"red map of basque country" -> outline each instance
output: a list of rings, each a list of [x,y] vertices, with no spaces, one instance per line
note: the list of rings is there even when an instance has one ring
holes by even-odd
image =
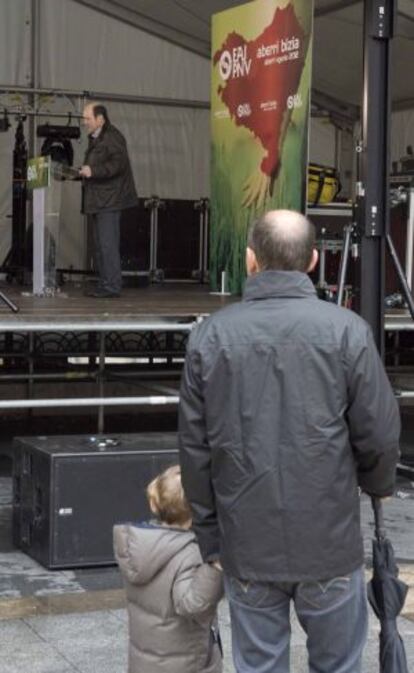
[[[280,168],[280,151],[291,111],[288,107],[288,98],[297,92],[305,60],[304,32],[298,21],[293,7],[290,3],[286,8],[276,10],[273,20],[255,40],[247,41],[240,35],[235,32],[230,33],[221,48],[214,55],[213,64],[219,63],[224,51],[231,55],[240,53],[240,48],[246,48],[247,60],[251,59],[250,70],[242,76],[230,77],[218,89],[219,96],[228,109],[237,126],[247,127],[260,141],[267,153],[262,162],[260,168],[264,174],[274,178]],[[293,38],[299,39],[299,52],[296,58],[277,63],[276,57],[289,56],[289,48],[282,53],[282,39],[286,47],[286,41]],[[272,58],[258,57],[259,49],[273,45]],[[271,101],[277,101],[276,107],[271,105]],[[247,103],[248,114],[243,115]]]

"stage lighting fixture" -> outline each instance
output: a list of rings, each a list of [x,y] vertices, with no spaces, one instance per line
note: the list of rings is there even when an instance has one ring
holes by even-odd
[[[74,153],[71,140],[80,138],[80,128],[69,125],[57,125],[45,124],[37,127],[37,137],[45,138],[41,148],[41,154],[44,156],[51,156],[52,160],[61,164],[72,167],[73,163]]]
[[[73,166],[74,151],[70,140],[66,139],[52,138],[46,138],[41,147],[41,156],[51,156],[52,161],[70,166]]]

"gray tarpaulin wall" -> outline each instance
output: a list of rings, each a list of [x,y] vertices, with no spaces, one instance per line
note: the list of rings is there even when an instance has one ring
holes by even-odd
[[[208,60],[70,0],[41,0],[38,4],[37,28],[38,72],[35,78],[31,71],[31,0],[0,0],[0,84],[30,86],[35,80],[37,88],[79,91],[94,91],[181,101],[182,105],[161,105],[106,101],[111,119],[126,135],[138,191],[141,196],[158,195],[162,197],[191,199],[209,195],[209,101],[210,66]],[[83,252],[84,224],[79,214],[80,188],[78,182],[65,186],[59,255],[61,264],[79,266]],[[15,123],[12,116],[13,127],[6,133],[0,133],[0,258],[4,257],[9,247],[11,223],[11,171]],[[39,101],[43,111],[80,111],[84,99],[45,97]],[[4,94],[0,95],[0,114],[3,106],[14,106],[28,101],[26,95]],[[74,141],[75,165],[81,164],[85,145],[84,136],[80,142]],[[189,101],[205,102],[205,108],[192,106]],[[51,119],[52,123],[66,123],[65,119]],[[37,123],[44,123],[46,118],[41,117]],[[37,151],[41,143],[37,140]]]
[[[141,196],[157,195],[166,198],[196,199],[209,195],[209,132],[210,63],[204,42],[200,41],[200,53],[179,46],[180,30],[176,31],[177,40],[163,39],[155,29],[147,32],[116,17],[117,6],[143,9],[152,5],[141,1],[113,3],[108,0],[0,0],[0,85],[75,92],[73,96],[42,96],[36,98],[36,106],[43,111],[80,113],[84,102],[83,91],[102,92],[100,99],[107,104],[112,120],[127,137],[137,188]],[[361,65],[354,60],[362,54],[362,3],[344,2],[335,14],[324,13],[329,4],[328,0],[316,0],[314,71],[315,89],[341,97],[347,96],[354,107],[360,100],[360,89],[348,95],[346,88],[352,75]],[[83,262],[85,235],[83,218],[79,215],[80,187],[77,183],[65,185],[58,265],[79,267]],[[311,122],[310,159],[321,163],[330,164],[349,162],[348,171],[352,170],[352,132],[341,139],[342,156],[338,156],[338,132],[328,119],[317,118]],[[9,249],[11,229],[11,173],[16,119],[11,115],[12,127],[7,133],[0,133],[0,263]],[[405,103],[405,109],[394,114],[392,159],[400,158],[408,144],[414,144],[414,111]],[[0,92],[0,117],[3,107],[14,108],[34,101],[25,94]],[[414,26],[409,19],[403,24],[402,47],[405,60],[413,51]],[[74,141],[75,165],[82,163],[85,141],[83,136],[81,141]],[[180,3],[196,16],[197,7],[204,12],[207,0]],[[170,0],[153,0],[153,5],[171,11],[173,4]],[[214,0],[212,9],[219,10],[236,3]],[[413,88],[409,59],[404,67]],[[67,123],[51,114],[50,123]],[[45,123],[47,117],[38,117],[34,123]],[[24,125],[27,136],[30,128],[29,119]],[[158,12],[161,25],[163,16]]]

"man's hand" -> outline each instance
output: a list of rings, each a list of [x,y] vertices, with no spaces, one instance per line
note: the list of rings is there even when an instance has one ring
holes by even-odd
[[[79,175],[82,177],[86,178],[90,178],[92,175],[92,171],[90,166],[86,165],[82,165],[80,169],[79,170]]]

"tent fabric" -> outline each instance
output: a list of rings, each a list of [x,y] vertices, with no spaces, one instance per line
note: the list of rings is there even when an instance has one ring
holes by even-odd
[[[71,0],[42,0],[40,6],[40,45],[41,51],[40,58],[41,86],[77,90],[90,90],[132,95],[148,96],[187,100],[209,101],[210,67],[208,60],[117,20],[112,20],[107,16]]]
[[[364,0],[314,0],[315,16],[314,26],[315,38],[313,80],[313,90],[335,97],[338,101],[360,105],[362,77],[362,49]],[[241,0],[169,0],[162,0],[162,12],[158,3],[147,0],[73,0],[79,4],[97,9],[162,37],[208,58],[210,49],[210,22],[212,14],[242,4]],[[394,64],[392,69],[393,89],[393,98],[396,104],[414,107],[414,81],[406,76],[406,64],[414,61],[414,0],[398,0],[398,17],[394,32]]]
[[[37,0],[38,54],[37,83],[39,87],[81,91],[93,91],[181,101],[182,105],[167,107],[163,105],[106,101],[112,121],[126,136],[139,195],[194,199],[209,196],[209,164],[210,140],[208,103],[210,96],[210,20],[213,13],[240,4],[239,0],[162,0],[162,13],[158,12],[161,3],[145,0]],[[360,105],[362,80],[362,0],[315,0],[315,37],[313,53],[313,87],[316,92],[355,106]],[[414,1],[399,0],[400,13],[396,32],[392,86],[394,100],[407,109],[393,116],[392,159],[396,160],[406,153],[406,146],[414,143],[414,79],[407,76],[407,66],[414,58]],[[30,86],[34,80],[31,68],[31,0],[0,0],[0,84]],[[83,265],[85,229],[80,212],[79,185],[72,185],[64,190],[64,213],[58,253],[59,264],[66,267]],[[8,133],[0,133],[0,262],[4,257],[10,244],[11,172],[15,122],[12,117],[13,127]],[[325,120],[312,120],[310,139],[310,158],[319,163],[333,164],[337,158],[334,127]],[[50,111],[50,123],[65,123],[53,117],[53,112],[81,111],[83,99],[46,96],[36,101],[43,111]],[[27,95],[0,94],[0,107],[27,104]],[[74,142],[75,165],[82,163],[85,141],[84,135],[80,142]],[[205,102],[205,109],[188,106],[189,101]],[[26,136],[30,122],[25,122]]]
[[[0,0],[0,47],[1,51],[0,66],[0,82],[6,84],[12,84],[22,86],[26,86],[30,84],[31,73],[30,70],[30,5],[28,0],[15,0],[11,2],[7,0]]]
[[[207,108],[175,107],[131,103],[106,102],[111,119],[126,136],[138,192],[142,196],[158,195],[162,198],[198,199],[209,195],[209,109],[210,64],[208,60],[70,0],[39,0],[39,87],[79,91],[90,90],[158,98],[205,101]],[[30,11],[30,0],[0,0],[0,9],[7,20],[0,23],[0,44],[5,46],[0,61],[0,82],[4,84],[30,85],[30,28],[26,24]],[[84,266],[85,224],[80,212],[80,184],[65,184],[62,196],[63,203],[58,255],[58,266],[78,268]],[[0,262],[4,259],[10,246],[11,234],[11,174],[15,124],[12,116],[13,128],[6,134],[0,134]],[[50,110],[50,123],[66,123],[63,119],[53,118],[53,112],[80,111],[83,100],[44,97],[39,101],[43,110]],[[0,103],[8,106],[27,102],[23,95],[1,94]],[[84,133],[80,142],[74,141],[75,166],[82,163],[85,146]],[[41,140],[36,140],[35,154],[40,152]],[[24,131],[28,136],[28,121]]]
[[[328,166],[335,166],[335,129],[328,119],[317,119],[312,120],[311,131],[309,141],[309,156],[312,157],[312,161],[316,163]]]

